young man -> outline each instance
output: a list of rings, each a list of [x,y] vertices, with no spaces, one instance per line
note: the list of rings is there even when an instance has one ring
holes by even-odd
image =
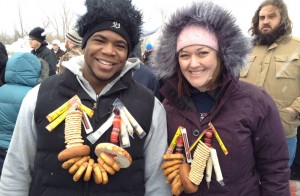
[[[292,28],[292,24],[288,15],[287,5],[281,0],[266,0],[260,5],[252,19],[252,25],[250,31],[254,37],[252,53],[249,58],[248,65],[241,73],[241,80],[243,80],[254,84],[267,91],[275,101],[279,110],[287,141],[290,156],[289,167],[293,162],[296,150],[297,136],[296,138],[297,128],[300,124],[299,116],[300,112],[300,41],[291,37]]]
[[[77,22],[78,33],[83,38],[82,45],[84,56],[70,60],[64,72],[48,79],[28,93],[21,107],[13,137],[5,162],[0,184],[0,195],[36,195],[75,196],[88,195],[92,196],[101,195],[128,196],[139,195],[170,195],[170,188],[165,183],[161,168],[162,158],[167,148],[166,115],[163,107],[150,91],[132,79],[132,71],[140,62],[128,62],[127,58],[130,52],[139,41],[140,33],[140,26],[142,22],[141,13],[131,4],[131,0],[86,0],[87,11]],[[49,123],[46,116],[76,95],[79,97],[82,104],[95,113],[89,119],[94,132],[88,135],[82,127],[81,136],[84,144],[90,148],[88,159],[93,160],[95,169],[101,165],[101,173],[109,171],[95,154],[95,149],[98,144],[111,143],[112,126],[111,121],[102,136],[98,137],[92,142],[89,136],[99,129],[104,124],[108,122],[114,108],[113,103],[119,99],[131,115],[142,128],[146,136],[140,137],[134,132],[134,139],[130,137],[130,146],[124,149],[131,155],[132,161],[130,166],[110,174],[106,172],[108,183],[95,182],[98,172],[94,171],[90,179],[82,178],[78,179],[76,175],[70,174],[68,169],[62,169],[62,162],[58,160],[58,154],[65,149],[64,132],[68,124],[60,123],[51,133],[45,128]]]
[[[36,27],[30,31],[29,36],[29,42],[30,46],[33,50],[30,52],[32,53],[38,57],[43,59],[49,64],[50,68],[49,75],[51,75],[55,74],[57,61],[55,53],[53,52],[48,48],[47,47],[48,43],[44,40],[46,40],[45,30],[42,28],[40,27]]]

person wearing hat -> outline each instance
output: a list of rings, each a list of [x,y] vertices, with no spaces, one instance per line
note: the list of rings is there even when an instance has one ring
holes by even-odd
[[[153,50],[153,46],[149,43],[147,43],[146,46],[145,50],[143,54],[142,59],[143,63],[148,66],[152,66],[149,64],[151,64],[150,60],[150,56],[151,56]]]
[[[55,53],[50,50],[47,46],[49,44],[45,41],[46,39],[45,31],[43,28],[39,27],[36,27],[30,31],[29,34],[29,42],[30,46],[33,50],[30,52],[32,53],[38,57],[43,59],[49,64],[50,68],[49,75],[51,75],[55,74],[57,61]]]
[[[162,105],[150,90],[132,79],[133,71],[138,68],[140,62],[137,58],[128,60],[129,54],[139,42],[142,22],[142,13],[132,4],[131,0],[86,0],[87,12],[77,20],[78,35],[82,37],[83,56],[74,57],[65,64],[66,70],[61,74],[57,74],[48,78],[35,88],[28,92],[21,107],[12,139],[3,168],[0,184],[0,195],[51,195],[62,196],[71,195],[76,196],[87,195],[94,196],[99,195],[132,196],[161,196],[170,195],[170,186],[164,183],[166,179],[161,170],[162,158],[167,148],[166,114]],[[46,126],[50,123],[46,117],[61,106],[66,106],[66,120],[54,126]],[[80,114],[84,116],[84,122],[86,126],[81,125],[81,119]],[[84,127],[93,128],[92,132],[86,132]],[[63,114],[54,123],[59,122],[59,119],[65,119]],[[101,149],[110,149],[109,153]],[[77,138],[74,142],[73,135]],[[117,139],[120,137],[122,143]],[[100,144],[103,148],[98,148]]]
[[[163,102],[167,113],[168,142],[171,143],[178,130],[182,132],[183,142],[177,138],[176,148],[169,151],[169,155],[164,156],[165,161],[163,165],[164,173],[172,186],[173,195],[216,196],[259,196],[268,195],[277,196],[290,195],[289,188],[289,170],[288,163],[289,157],[282,124],[274,101],[267,93],[256,86],[239,80],[240,69],[245,65],[250,49],[250,40],[244,36],[233,15],[226,9],[212,2],[198,2],[179,9],[170,16],[169,22],[165,24],[154,55],[154,67],[160,78],[165,78],[165,84],[161,89],[161,93],[165,98]],[[176,168],[168,167],[171,163],[175,164],[174,158],[182,160]],[[174,177],[170,170],[179,173],[179,177]],[[180,157],[176,152],[183,153]],[[182,149],[183,144],[188,147]]]
[[[70,29],[66,35],[65,38],[65,45],[66,51],[65,53],[61,58],[58,65],[57,66],[57,73],[62,73],[65,69],[64,65],[63,67],[64,62],[68,61],[72,58],[76,56],[79,56],[83,54],[81,47],[82,39],[74,29]]]
[[[55,53],[57,62],[56,64],[58,64],[60,60],[60,58],[65,54],[65,50],[64,52],[60,47],[61,42],[57,39],[54,39],[52,42],[52,47],[51,51]]]

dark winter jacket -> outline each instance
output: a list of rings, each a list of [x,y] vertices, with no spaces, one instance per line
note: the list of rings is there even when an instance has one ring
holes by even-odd
[[[63,51],[60,47],[56,53],[52,48],[51,51],[55,54],[56,58],[56,64],[58,64],[60,59],[65,53],[65,51]]]
[[[157,77],[150,68],[145,65],[141,63],[140,65],[140,69],[136,70],[133,75],[133,79],[137,81],[142,84],[148,88],[153,91],[154,95],[161,101],[162,101],[162,97],[159,91],[160,87],[160,85],[159,81]]]
[[[194,3],[177,11],[164,26],[155,55],[154,65],[157,72],[166,82],[161,91],[165,99],[163,103],[167,112],[169,144],[179,125],[186,128],[189,142],[191,146],[203,131],[208,128],[209,121],[213,124],[228,151],[227,156],[222,150],[214,134],[212,141],[212,147],[216,149],[225,185],[223,186],[217,181],[213,171],[209,189],[204,176],[198,190],[193,196],[289,196],[289,169],[288,165],[289,155],[283,129],[275,103],[266,92],[253,85],[238,80],[240,70],[244,66],[251,47],[249,41],[235,23],[235,19],[229,11],[214,3],[205,1]],[[178,92],[178,77],[177,73],[180,69],[176,47],[178,36],[182,29],[191,24],[195,24],[206,28],[216,36],[218,43],[218,57],[220,58],[221,74],[216,92],[204,92],[213,98],[199,101],[185,93],[179,99]],[[197,110],[195,106],[203,105],[207,107],[208,103],[212,105],[206,117],[202,120],[201,111]],[[198,91],[199,96],[204,94]]]
[[[191,195],[198,196],[260,196],[284,196],[289,195],[289,187],[288,183],[289,175],[289,169],[287,164],[289,158],[283,130],[275,103],[267,93],[254,86],[244,82],[233,80],[229,74],[224,74],[220,94],[217,98],[215,105],[209,115],[200,122],[198,113],[191,99],[187,97],[179,98],[177,91],[177,79],[174,79],[163,86],[162,94],[165,98],[164,105],[167,112],[168,132],[168,142],[170,143],[178,127],[182,126],[186,128],[189,142],[191,146],[198,137],[201,132],[208,127],[208,123],[212,122],[229,153],[225,155],[214,137],[212,141],[212,145],[217,151],[218,157],[224,180],[225,186],[222,187],[216,180],[214,173],[208,190],[205,179],[200,183],[198,192]]]
[[[72,97],[77,94],[81,99],[82,103],[91,109],[96,105],[92,98],[90,98],[82,88],[74,75],[68,69],[61,74],[50,78],[41,84],[37,101],[35,113],[35,119],[37,124],[38,136],[37,152],[35,160],[35,169],[32,181],[29,196],[51,195],[62,196],[70,195],[75,196],[118,195],[123,196],[144,195],[144,152],[142,147],[145,141],[145,137],[142,139],[138,138],[130,139],[130,147],[125,149],[131,154],[133,160],[131,166],[126,169],[122,169],[114,175],[109,175],[109,183],[105,185],[96,185],[93,179],[87,182],[81,179],[77,182],[73,182],[73,175],[69,174],[68,170],[62,169],[61,166],[62,162],[58,161],[57,156],[59,152],[65,149],[64,139],[64,124],[61,124],[51,133],[45,128],[49,123],[45,117]],[[154,103],[154,98],[150,91],[145,91],[144,87],[131,80],[131,72],[129,72],[111,88],[110,91],[100,97],[97,102],[97,108],[94,108],[95,113],[91,121],[92,127],[99,127],[107,120],[111,113],[113,108],[113,103],[118,97],[147,133],[151,126],[152,114]],[[91,144],[86,138],[85,131],[82,132],[85,144],[90,146],[91,150],[90,156],[96,161],[96,157],[94,151],[96,145],[101,142],[108,142],[112,128],[109,128],[95,144]],[[143,104],[139,103],[140,110],[135,109],[137,102],[134,97],[128,96],[134,94],[138,97],[144,97]]]
[[[31,53],[32,53],[38,57],[43,59],[49,64],[50,68],[49,75],[52,75],[56,73],[56,65],[57,63],[55,53],[53,52],[48,48],[47,47],[47,43],[45,42],[43,42],[41,46],[37,49],[36,50],[32,50]]]

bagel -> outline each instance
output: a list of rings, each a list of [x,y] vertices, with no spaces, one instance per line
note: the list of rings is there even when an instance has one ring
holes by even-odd
[[[198,186],[192,182],[191,182],[189,178],[190,166],[188,163],[184,163],[180,165],[179,170],[180,176],[184,191],[189,194],[194,193],[198,191]]]
[[[114,144],[110,143],[101,143],[97,145],[95,149],[95,153],[98,157],[102,157],[100,156],[101,152],[107,153],[106,154],[111,156],[113,160],[117,162],[119,164],[120,168],[126,168],[130,166],[132,162],[132,159],[130,154],[124,149]]]

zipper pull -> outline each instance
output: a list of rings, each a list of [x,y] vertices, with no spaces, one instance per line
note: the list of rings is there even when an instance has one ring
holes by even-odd
[[[93,110],[97,109],[97,102],[94,102],[92,110],[93,108]]]

